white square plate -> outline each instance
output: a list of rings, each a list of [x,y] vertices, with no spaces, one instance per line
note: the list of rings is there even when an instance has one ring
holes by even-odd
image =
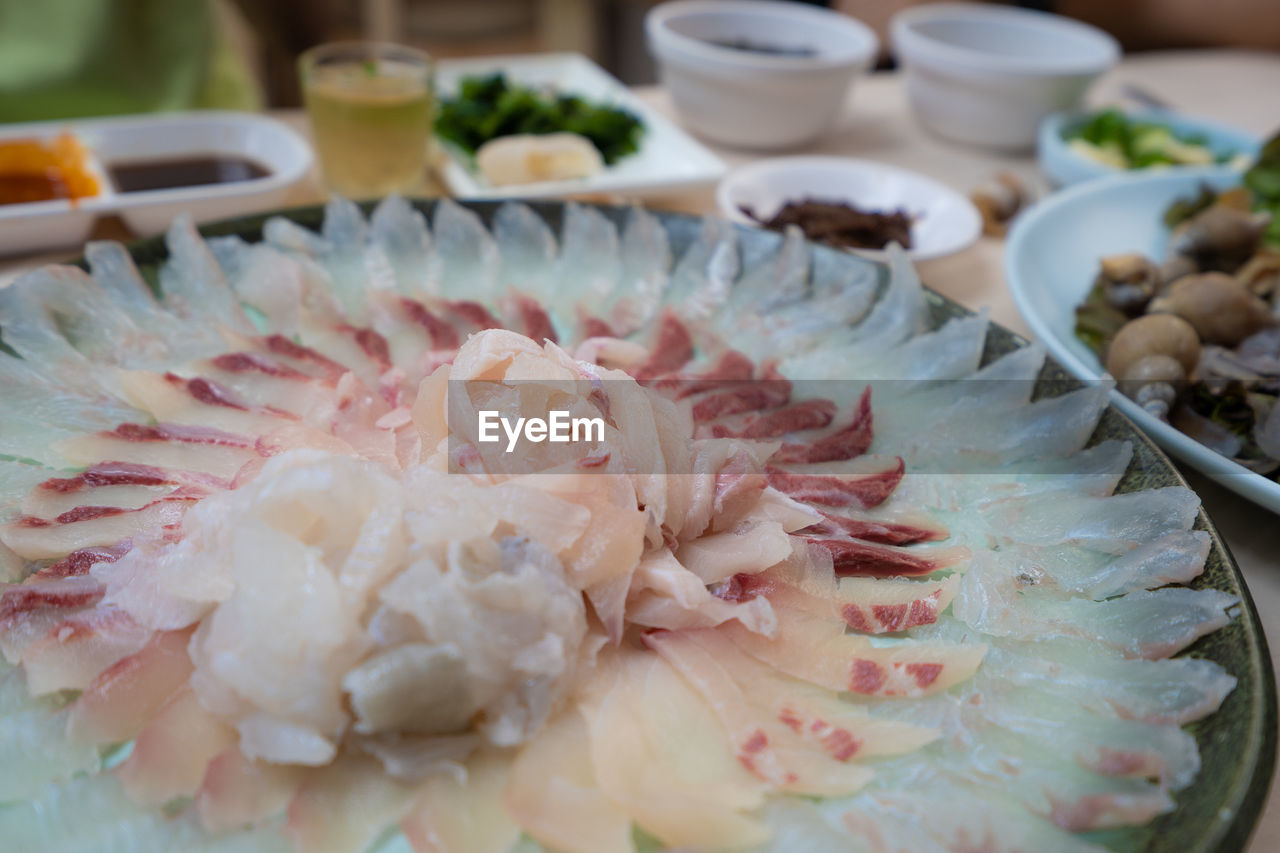
[[[726,171],[724,162],[680,128],[635,97],[624,85],[584,56],[573,53],[550,53],[439,61],[436,72],[436,86],[441,101],[455,96],[461,78],[504,72],[510,82],[580,96],[592,102],[618,106],[638,115],[645,127],[638,151],[589,178],[498,187],[491,186],[452,145],[444,144],[446,158],[439,171],[450,192],[459,198],[477,199],[506,197],[543,198],[585,194],[616,193],[639,197],[714,184]]]

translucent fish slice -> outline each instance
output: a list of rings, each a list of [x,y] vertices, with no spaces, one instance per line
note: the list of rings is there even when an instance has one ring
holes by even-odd
[[[477,214],[444,198],[435,206],[432,227],[435,242],[433,260],[431,265],[428,292],[484,302],[494,300],[501,293],[497,278],[500,260],[497,245]]]
[[[401,196],[389,196],[377,205],[369,220],[369,240],[372,246],[382,252],[390,264],[399,290],[408,295],[425,295],[427,282],[425,276],[432,250],[432,241],[425,216]]]
[[[663,300],[670,278],[672,254],[666,230],[658,219],[640,207],[634,207],[629,212],[622,230],[620,246],[621,277],[618,285],[606,301],[605,318],[619,334],[628,334],[641,328],[655,316]]]
[[[552,298],[556,284],[555,267],[558,251],[557,239],[544,219],[527,205],[507,201],[499,207],[493,218],[492,231],[501,260],[499,279],[503,287],[518,286],[522,292],[538,300],[545,302]]]
[[[220,266],[188,216],[182,216],[175,221],[165,235],[170,258],[160,269],[159,276],[163,305],[180,317],[194,323],[218,326],[246,334],[253,332],[253,326],[244,313]]]
[[[30,696],[23,672],[0,661],[0,765],[6,769],[0,777],[0,803],[8,803],[37,794],[47,783],[83,772],[92,773],[99,769],[99,754],[94,746],[72,743],[66,736],[67,712],[59,709],[53,700],[46,698],[37,699]]]

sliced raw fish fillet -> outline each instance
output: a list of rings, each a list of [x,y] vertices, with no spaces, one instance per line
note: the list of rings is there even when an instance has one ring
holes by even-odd
[[[841,364],[842,377],[870,381],[894,381],[890,387],[895,391],[897,382],[906,383],[963,379],[978,370],[989,324],[987,313],[984,309],[975,316],[951,320],[937,330],[915,336],[885,352],[869,353],[863,360]],[[784,361],[782,370],[788,373],[789,365]],[[813,371],[803,371],[806,376]]]
[[[497,246],[489,232],[475,213],[447,199],[442,199],[436,204],[431,225],[434,239],[430,293],[441,292],[444,281],[455,298],[482,300],[490,299],[498,294],[497,276],[500,260]]]
[[[296,849],[305,853],[349,853],[367,850],[388,826],[395,824],[410,811],[415,790],[390,778],[376,760],[357,755],[345,755],[337,762],[306,776],[288,807],[287,832]],[[350,802],[360,802],[360,809],[347,808]]]
[[[914,786],[909,794],[890,791],[868,790],[847,803],[824,803],[819,807],[821,815],[839,821],[846,831],[871,843],[876,850],[939,851],[954,851],[956,841],[990,853],[1022,853],[1027,850],[1042,853],[1102,853],[1103,849],[1035,817],[1017,804],[996,796],[984,796],[972,789],[951,785],[933,784],[928,786]]]
[[[288,842],[276,828],[268,827],[214,836],[204,833],[190,815],[167,816],[161,811],[139,807],[130,801],[114,774],[101,774],[94,776],[80,776],[63,783],[48,785],[32,799],[0,808],[0,835],[13,850],[37,850],[49,853],[79,853],[86,850],[121,851],[190,851],[194,853],[287,853],[290,849]]]
[[[576,305],[598,306],[618,287],[618,265],[619,235],[613,223],[599,211],[571,202],[564,207],[560,232],[560,254],[556,271],[556,287],[547,306],[556,317],[566,319],[573,317]]]
[[[0,778],[0,803],[10,803],[36,795],[48,782],[66,779],[80,773],[96,773],[101,763],[95,745],[70,740],[65,736],[68,711],[51,698],[44,699],[31,697],[21,670],[0,661],[0,763],[6,770]]]
[[[115,771],[132,801],[141,805],[161,806],[179,797],[192,797],[200,789],[209,761],[238,742],[235,731],[203,708],[190,688],[184,687],[171,696],[139,733],[127,758]]]
[[[160,270],[159,276],[162,304],[179,317],[190,322],[223,327],[244,334],[251,334],[255,329],[242,309],[221,268],[194,226],[189,215],[177,218],[165,235],[170,257]]]
[[[501,262],[499,273],[499,285],[504,288],[519,285],[521,292],[544,304],[552,302],[557,281],[553,273],[558,252],[557,240],[544,219],[526,205],[508,202],[501,205],[495,213],[491,229],[496,242]]]
[[[80,550],[114,545],[145,531],[178,524],[195,499],[165,497],[152,502],[138,509],[127,509],[109,506],[79,506],[52,519],[24,516],[0,527],[0,540],[15,553],[29,561],[56,560]]]
[[[307,770],[296,766],[255,761],[246,757],[237,747],[231,747],[210,761],[195,798],[195,809],[202,826],[211,833],[221,833],[267,823],[269,819],[283,813]]]
[[[839,366],[849,360],[856,360],[866,354],[881,353],[921,333],[926,328],[927,306],[920,280],[900,247],[892,246],[888,249],[889,259],[889,278],[887,289],[860,323],[837,334],[814,340],[815,350],[788,360],[783,371],[792,378],[818,379],[847,377]]]
[[[577,709],[566,709],[517,754],[502,789],[492,783],[504,781],[490,766],[498,763],[493,759],[483,760],[479,768],[468,762],[466,788],[461,790],[455,781],[443,777],[437,786],[450,789],[441,800],[430,789],[409,821],[420,820],[435,838],[445,837],[439,853],[505,853],[520,830],[563,853],[633,853],[631,817],[601,792],[592,763],[587,725]],[[419,850],[436,850],[427,844],[418,844]],[[405,828],[411,840],[416,836]]]
[[[767,829],[750,814],[764,803],[764,785],[740,764],[723,735],[721,725],[702,698],[659,656],[625,648],[601,656],[602,675],[581,707],[589,732],[592,765],[597,781],[608,799],[633,818],[636,824],[668,846],[740,847],[765,841]]]
[[[866,509],[879,505],[885,501],[901,481],[905,469],[902,458],[863,457],[851,462],[802,464],[785,467],[770,467],[766,469],[769,485],[797,500],[826,507],[851,507]]]
[[[1153,589],[1167,585],[1188,583],[1202,573],[1212,541],[1206,531],[1184,530],[1169,533],[1141,544],[1129,552],[1116,556],[1103,553],[1051,546],[1041,547],[1014,544],[1002,549],[1002,554],[1014,564],[1013,574],[1021,584],[1036,586],[1050,595],[1059,590],[1066,594],[1082,595],[1098,601],[1139,589]]]
[[[1057,636],[1086,638],[1117,649],[1129,657],[1153,659],[1169,657],[1204,635],[1230,622],[1229,610],[1239,603],[1235,597],[1215,589],[1195,590],[1183,587],[1170,587],[1151,591],[1139,590],[1100,602],[1082,598],[1060,599],[1020,594],[1007,570],[988,557],[975,560],[965,575],[953,604],[954,615],[983,633],[1029,640]]]
[[[672,255],[666,230],[658,219],[640,207],[633,207],[628,213],[622,230],[620,247],[621,283],[605,300],[608,321],[618,334],[628,334],[641,328],[657,313],[669,281]]]
[[[770,314],[780,307],[802,301],[810,292],[810,246],[801,229],[789,225],[777,246],[765,248],[765,244],[754,242],[742,247],[742,276],[733,287],[719,323],[733,323],[754,314]],[[837,285],[835,289],[843,294],[848,288]]]
[[[1125,553],[1143,543],[1171,533],[1189,529],[1197,516],[1201,502],[1195,493],[1183,487],[1174,486],[1106,497],[1080,496],[1046,496],[996,504],[985,513],[988,525],[1008,540],[1043,546],[1068,545],[1114,554]]]
[[[432,243],[425,217],[400,196],[389,196],[379,203],[370,216],[368,234],[371,245],[382,253],[390,265],[398,290],[407,295],[424,294],[427,288],[425,273],[429,266],[432,250]]]
[[[125,422],[110,432],[83,434],[57,442],[54,449],[69,462],[89,465],[105,460],[152,466],[168,470],[201,473],[230,482],[246,463],[258,458],[257,441],[207,427],[158,424],[153,426],[144,426]]]
[[[703,319],[728,299],[731,287],[739,272],[739,262],[736,233],[731,225],[720,219],[708,218],[703,221],[696,237],[675,262],[664,296],[665,305],[676,310],[682,317],[691,320]]]
[[[779,612],[779,632],[775,638],[762,637],[730,622],[715,630],[723,632],[741,649],[789,675],[835,691],[856,693],[868,696],[913,698],[944,690],[971,677],[981,663],[986,647],[980,643],[942,644],[905,642],[887,646],[874,646],[866,637],[843,633],[844,624],[791,613]]]
[[[137,736],[144,723],[184,686],[192,671],[192,666],[186,650],[190,631],[168,631],[155,634],[140,651],[120,660],[97,675],[70,707],[67,734],[71,740],[92,745],[100,745],[125,742]]]

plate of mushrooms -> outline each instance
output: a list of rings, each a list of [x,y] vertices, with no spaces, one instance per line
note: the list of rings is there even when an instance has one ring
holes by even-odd
[[[1085,380],[1116,381],[1115,403],[1169,452],[1250,499],[1280,514],[1280,216],[1280,146],[1269,144],[1250,173],[1221,168],[1121,175],[1081,184],[1048,197],[1025,213],[1012,228],[1006,252],[1006,274],[1015,302],[1033,332],[1065,367]]]

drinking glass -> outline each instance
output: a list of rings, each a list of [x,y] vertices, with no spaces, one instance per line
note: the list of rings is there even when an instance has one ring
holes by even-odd
[[[301,86],[325,183],[332,192],[357,200],[378,197],[391,193],[412,194],[421,191],[425,183],[434,115],[433,62],[426,52],[395,44],[374,42],[339,42],[321,45],[304,52],[299,59]]]

